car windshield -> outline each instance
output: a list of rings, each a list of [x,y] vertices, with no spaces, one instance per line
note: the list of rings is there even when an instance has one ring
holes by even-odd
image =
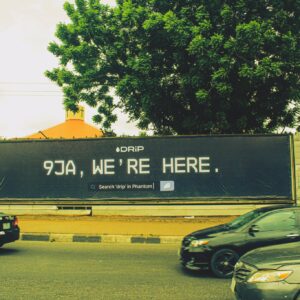
[[[237,229],[241,227],[250,222],[259,216],[265,213],[265,211],[263,210],[254,210],[238,217],[232,221],[226,224],[230,229]]]

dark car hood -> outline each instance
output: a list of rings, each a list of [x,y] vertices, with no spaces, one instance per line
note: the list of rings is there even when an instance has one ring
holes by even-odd
[[[223,225],[220,225],[204,229],[196,231],[188,235],[197,238],[206,238],[214,236],[220,233],[223,233],[229,231],[229,229],[227,225],[225,224],[221,224]]]
[[[273,246],[259,248],[255,250],[251,251],[244,255],[241,259],[244,263],[250,264],[254,266],[259,269],[269,268],[274,269],[279,268],[284,265],[295,264],[300,264],[300,241],[295,243],[285,244]]]

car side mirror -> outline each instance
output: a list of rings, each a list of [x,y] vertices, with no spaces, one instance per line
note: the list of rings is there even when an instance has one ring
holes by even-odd
[[[249,232],[250,234],[261,231],[259,230],[259,226],[255,224],[254,224],[250,226],[249,228]]]

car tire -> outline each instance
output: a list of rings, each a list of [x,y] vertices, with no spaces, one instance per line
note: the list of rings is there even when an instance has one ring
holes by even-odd
[[[239,257],[238,253],[231,249],[222,249],[217,251],[216,251],[213,255],[211,259],[210,266],[212,271],[214,275],[220,278],[228,278],[232,277],[234,269],[234,267],[237,262],[239,258]]]

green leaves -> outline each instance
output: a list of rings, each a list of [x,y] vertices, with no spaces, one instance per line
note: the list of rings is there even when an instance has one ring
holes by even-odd
[[[300,33],[300,7],[298,1],[283,0],[279,1],[259,1],[237,0],[232,1],[160,0],[118,0],[115,8],[103,5],[97,0],[76,0],[74,4],[66,2],[64,7],[70,19],[69,24],[58,24],[56,34],[60,43],[50,42],[48,50],[60,59],[59,67],[44,73],[63,88],[65,105],[75,110],[80,101],[97,108],[98,113],[93,119],[107,130],[116,119],[115,110],[120,107],[145,130],[149,128],[160,134],[246,133],[271,132],[281,127],[298,126],[300,106]],[[112,90],[119,98],[112,99]]]
[[[207,93],[209,92],[203,89],[201,89],[197,91],[196,94],[196,99],[199,104],[205,103],[205,102],[208,98],[209,94]]]

